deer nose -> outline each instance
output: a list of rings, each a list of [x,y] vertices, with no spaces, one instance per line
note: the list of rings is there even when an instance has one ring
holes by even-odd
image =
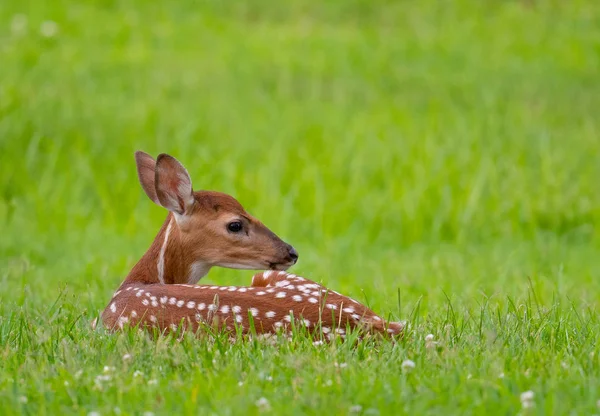
[[[294,247],[290,245],[288,248],[288,254],[294,263],[297,262],[298,258],[299,257],[297,252]]]

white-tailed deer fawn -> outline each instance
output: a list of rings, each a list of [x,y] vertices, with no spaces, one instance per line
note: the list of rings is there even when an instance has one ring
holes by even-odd
[[[314,282],[284,271],[296,263],[298,255],[294,248],[283,241],[259,221],[246,212],[237,200],[227,194],[205,191],[194,192],[187,170],[172,156],[160,154],[156,161],[146,153],[135,152],[139,182],[150,199],[170,212],[153,243],[119,288],[102,314],[103,324],[110,329],[118,329],[128,325],[138,325],[163,331],[182,329],[196,330],[203,325],[245,333],[267,334],[291,330],[292,325],[302,326],[315,335],[330,339],[335,336],[344,337],[346,329],[360,327],[372,333],[399,335],[404,327],[401,323],[387,322],[363,305]],[[214,266],[230,268],[269,270],[254,275],[250,287],[195,285]]]

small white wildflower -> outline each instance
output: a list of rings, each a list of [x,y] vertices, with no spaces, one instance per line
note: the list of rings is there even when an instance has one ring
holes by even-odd
[[[270,410],[270,404],[268,400],[264,397],[262,397],[258,399],[255,404],[261,411],[266,411]]]
[[[414,361],[407,359],[402,362],[401,367],[403,371],[407,371],[408,372],[415,368],[416,365],[415,365]]]
[[[154,413],[150,411],[147,411],[143,413],[143,416],[154,416]]]
[[[325,384],[327,386],[332,386],[333,384],[332,380],[330,379],[326,381]]]
[[[599,399],[596,403],[597,406],[600,410],[600,401]]]
[[[472,374],[468,374],[467,376],[467,380],[470,380],[472,378]]]
[[[322,342],[324,341],[319,340],[318,341],[314,341],[313,344],[313,345],[318,346],[325,344]]]
[[[534,399],[534,392],[530,390],[521,393],[520,398],[521,401],[530,401]]]
[[[434,335],[432,334],[428,334],[425,338],[425,346],[427,349],[431,349],[436,347],[438,343],[435,341],[434,340]]]
[[[117,414],[121,414],[121,409],[118,407],[114,407],[113,410],[114,413]]]
[[[158,384],[158,381],[156,379],[152,379],[148,381],[148,385],[154,385]]]
[[[24,404],[28,402],[28,400],[26,396],[20,396],[19,398],[19,402]]]
[[[83,370],[79,370],[75,373],[74,377],[77,379],[80,378],[83,373]]]
[[[68,382],[70,381],[65,380],[63,384],[64,384],[65,387],[68,387],[70,383]]]
[[[352,413],[358,413],[362,411],[362,406],[358,405],[354,405],[350,407],[349,412]]]
[[[238,383],[238,387],[239,385],[240,387],[244,385],[244,382],[243,381],[239,381]]]
[[[345,368],[347,367],[347,363],[339,363],[335,362],[334,365],[337,368]]]
[[[16,14],[11,20],[11,32],[16,35],[20,35],[25,33],[27,32],[28,20],[26,15],[22,14]]]
[[[58,32],[58,25],[56,22],[47,20],[49,21],[43,21],[40,27],[40,34],[43,36],[48,38],[56,36]]]
[[[561,367],[566,370],[570,367],[569,366],[566,362],[562,361],[564,362],[561,362]]]
[[[502,378],[501,379],[505,377],[505,375],[503,372],[499,374],[498,377],[498,378]]]
[[[131,360],[132,356],[131,354],[127,353],[125,354],[124,354],[122,358],[124,362],[125,361]]]
[[[102,415],[98,412],[94,411],[90,412],[86,415],[89,416],[100,416]]]
[[[530,390],[522,393],[521,393],[520,397],[522,408],[527,409],[533,408],[535,406],[534,399],[534,392]]]
[[[113,372],[115,369],[115,367],[105,366],[104,365],[103,371],[104,373]]]
[[[138,370],[137,370],[133,373],[133,377],[135,378],[139,377],[143,377],[144,373]]]

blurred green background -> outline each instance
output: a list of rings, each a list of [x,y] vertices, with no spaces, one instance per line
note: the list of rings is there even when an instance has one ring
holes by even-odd
[[[167,212],[149,202],[137,182],[133,152],[170,153],[187,166],[196,188],[230,192],[254,215],[300,251],[300,261],[292,270],[368,303],[378,312],[405,319],[419,301],[421,314],[447,310],[447,296],[458,309],[476,306],[486,296],[501,304],[509,297],[523,300],[532,284],[541,303],[550,304],[557,295],[568,297],[577,308],[597,308],[600,285],[600,180],[600,5],[593,1],[296,1],[185,1],[162,3],[135,1],[60,1],[4,1],[0,9],[0,247],[2,314],[18,308],[43,312],[64,290],[65,308],[92,316],[105,306],[112,293],[155,236]],[[221,284],[249,284],[251,272],[214,269],[204,280]]]

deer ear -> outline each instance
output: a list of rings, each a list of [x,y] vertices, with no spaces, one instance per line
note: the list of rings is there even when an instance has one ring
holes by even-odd
[[[148,154],[141,151],[135,151],[135,158],[137,169],[138,178],[141,185],[147,196],[155,203],[161,206],[161,204],[157,196],[155,185],[155,171],[156,161]]]
[[[155,171],[155,186],[156,194],[161,206],[177,214],[181,215],[188,214],[191,210],[195,201],[194,199],[192,185],[190,177],[186,169],[174,158],[166,154],[160,154],[157,159]]]

